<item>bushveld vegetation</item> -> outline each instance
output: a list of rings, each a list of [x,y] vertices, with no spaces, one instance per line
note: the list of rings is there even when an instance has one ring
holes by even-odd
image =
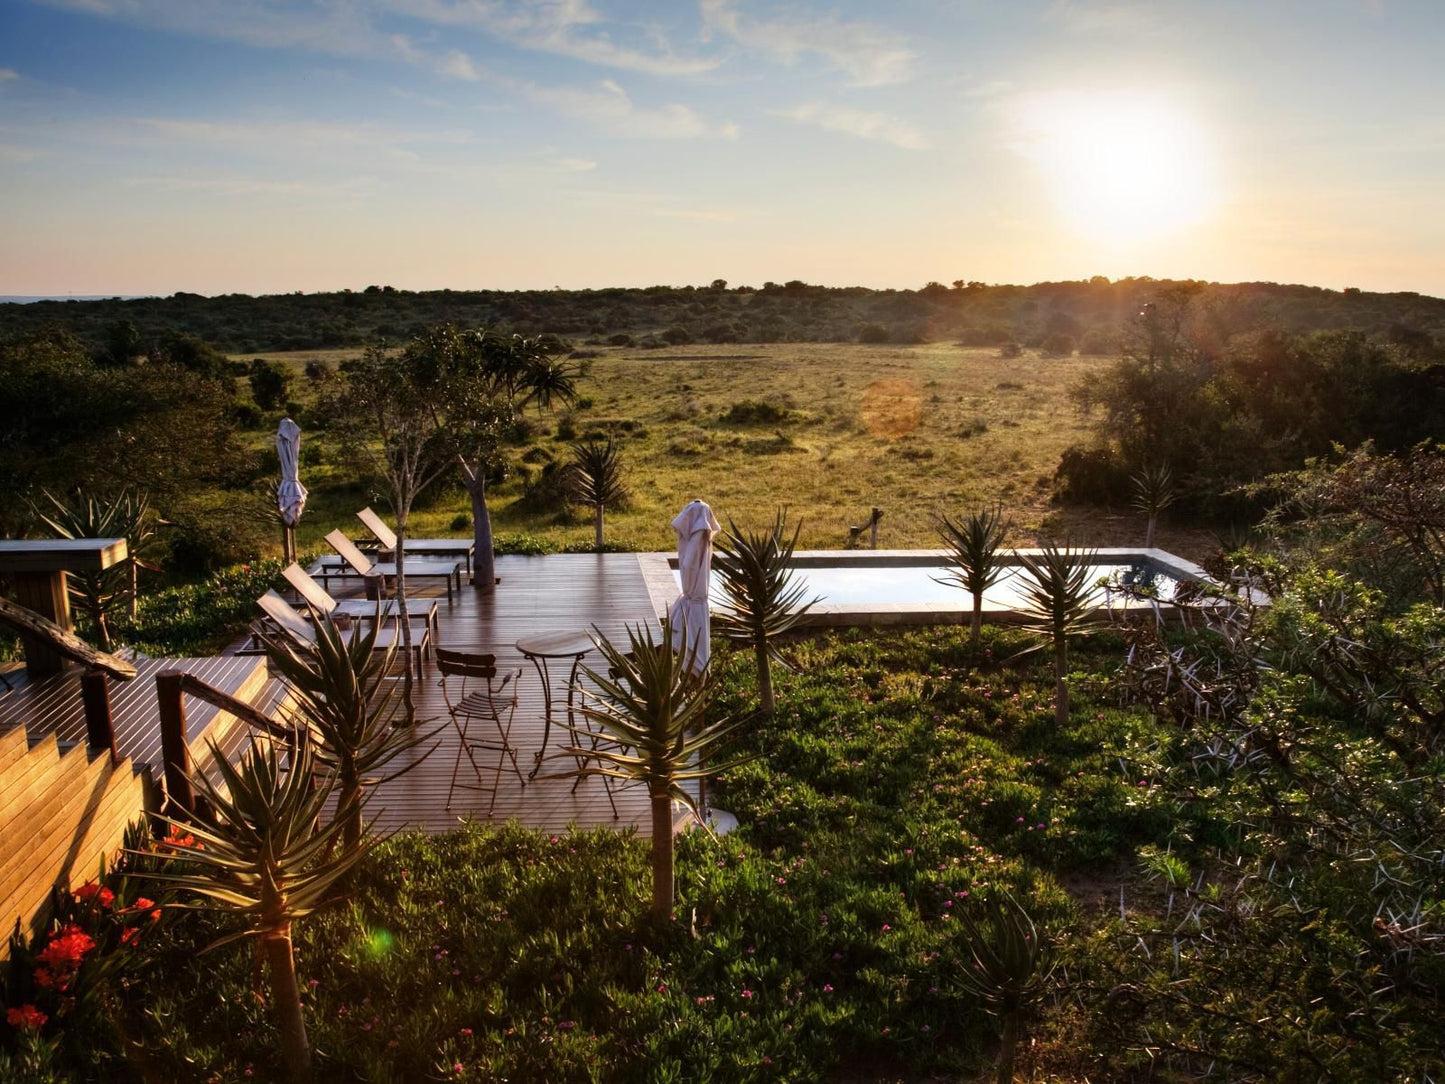
[[[1147,278],[1095,279],[1019,286],[959,280],[911,290],[824,287],[796,281],[732,286],[720,280],[706,286],[527,291],[403,291],[384,286],[334,293],[207,297],[183,292],[170,297],[0,305],[0,338],[59,326],[81,337],[96,356],[117,364],[138,355],[174,349],[188,335],[235,354],[358,347],[379,338],[398,343],[445,322],[473,326],[497,324],[526,335],[559,334],[590,346],[661,348],[690,344],[813,342],[912,343],[945,340],[994,349],[1009,343],[1053,353],[1113,354],[1120,325],[1173,282]],[[1226,284],[1186,283],[1206,295],[1227,330],[1273,327],[1292,333],[1338,328],[1356,328],[1373,336],[1426,342],[1445,331],[1445,302],[1413,293],[1384,294],[1269,283]]]

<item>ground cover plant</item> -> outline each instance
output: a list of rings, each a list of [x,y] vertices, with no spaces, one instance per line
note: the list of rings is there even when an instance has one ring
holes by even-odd
[[[1061,878],[1167,836],[1168,813],[1118,760],[1155,728],[1144,715],[1110,708],[1082,693],[1068,729],[1054,728],[1048,669],[1000,665],[1024,640],[987,630],[981,648],[970,649],[964,629],[942,629],[881,636],[849,631],[795,642],[790,649],[801,670],[779,682],[778,715],[753,727],[741,748],[762,756],[725,774],[718,799],[741,816],[742,830],[717,840],[697,831],[678,839],[675,919],[657,934],[648,920],[647,842],[607,830],[557,835],[476,826],[434,837],[407,834],[382,844],[358,869],[353,894],[295,928],[297,970],[319,1078],[330,1080],[824,1079],[835,1065],[866,1062],[899,1074],[986,1068],[997,1039],[997,1023],[956,978],[967,951],[955,913],[1005,888],[1053,938],[1077,917]],[[183,1078],[267,1079],[278,1074],[268,1006],[251,995],[255,958],[239,945],[196,959],[194,950],[229,931],[224,919],[176,912],[157,928],[138,977],[117,994],[116,1017],[145,1048],[151,1068]],[[720,712],[737,713],[756,704],[753,659],[735,652],[719,657]],[[64,1053],[113,1080],[127,1078],[119,1042]],[[59,1039],[64,1029],[51,1023],[40,1034]]]

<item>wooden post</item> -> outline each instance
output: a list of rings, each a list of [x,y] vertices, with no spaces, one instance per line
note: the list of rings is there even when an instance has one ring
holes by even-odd
[[[86,720],[88,743],[92,751],[105,750],[109,752],[112,767],[120,766],[120,758],[115,738],[107,675],[100,671],[90,671],[81,677],[81,688]]]
[[[164,671],[157,675],[156,682],[166,789],[170,804],[190,813],[195,811],[195,799],[190,777],[191,767],[183,693],[184,672]]]
[[[67,578],[65,571],[24,572],[13,573],[15,600],[19,605],[40,615],[69,634],[73,628],[69,604]],[[22,632],[27,668],[32,676],[39,677],[59,673],[65,665],[65,658],[47,640]]]
[[[129,567],[130,593],[128,604],[128,614],[134,620],[138,614],[138,558],[133,555],[128,559]]]
[[[878,526],[883,514],[881,509],[875,507],[871,509],[870,528],[870,548],[874,550],[878,549]]]

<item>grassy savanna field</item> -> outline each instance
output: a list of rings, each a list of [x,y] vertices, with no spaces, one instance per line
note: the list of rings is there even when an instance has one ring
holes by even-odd
[[[884,509],[879,545],[892,548],[934,547],[937,516],[982,503],[1002,502],[1015,526],[1010,542],[1027,545],[1043,534],[1105,545],[1142,542],[1141,516],[1091,514],[1086,523],[1050,507],[1053,474],[1064,447],[1087,438],[1088,428],[1068,398],[1068,389],[1085,373],[1108,362],[1100,358],[1045,358],[1032,351],[1008,360],[991,349],[969,349],[941,343],[907,346],[797,343],[600,350],[581,362],[580,408],[552,415],[529,414],[534,433],[511,450],[514,464],[527,457],[536,472],[544,454],[566,460],[569,435],[612,431],[621,442],[632,497],[625,507],[607,511],[607,539],[640,549],[667,549],[676,542],[667,524],[682,505],[696,496],[708,500],[722,519],[760,526],[782,505],[803,522],[801,548],[841,548],[851,525],[865,523],[872,506]],[[302,546],[319,546],[324,532],[339,524],[351,530],[358,493],[324,434],[303,432],[303,441],[320,440],[323,463],[302,468],[313,495],[300,533]],[[591,540],[590,519],[585,509],[528,509],[519,472],[493,491],[493,523],[498,532],[526,532],[566,545]],[[449,484],[431,496],[414,520],[413,534],[452,533],[451,521],[469,507],[461,490]],[[251,355],[284,362],[294,369],[293,393],[305,404],[310,394],[302,370],[309,360],[336,366],[357,352],[342,350]],[[1200,544],[1191,534],[1163,532],[1162,544],[1189,552]],[[751,403],[779,408],[783,416],[757,418]]]

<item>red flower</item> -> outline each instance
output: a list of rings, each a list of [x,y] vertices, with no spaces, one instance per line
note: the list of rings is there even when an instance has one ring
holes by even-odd
[[[38,954],[38,959],[44,966],[36,970],[35,977],[37,984],[43,986],[53,986],[62,991],[67,990],[86,954],[96,947],[94,940],[78,926],[70,925],[51,933],[49,944]]]
[[[48,1018],[46,1014],[40,1011],[32,1004],[27,1003],[17,1008],[11,1008],[7,1010],[6,1017],[7,1023],[13,1027],[23,1030],[29,1029],[38,1030],[47,1022]]]
[[[98,885],[95,881],[85,883],[75,890],[74,895],[77,901],[83,903],[89,903],[98,898],[101,907],[110,908],[114,900],[114,893],[108,888]]]

